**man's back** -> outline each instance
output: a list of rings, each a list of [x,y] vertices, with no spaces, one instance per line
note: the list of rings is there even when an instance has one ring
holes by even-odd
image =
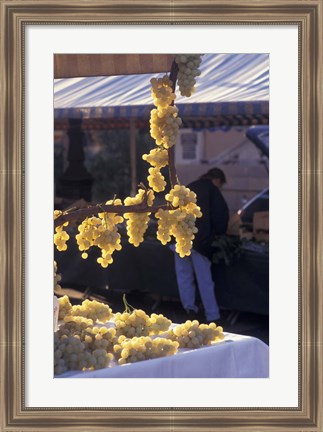
[[[191,190],[195,192],[197,196],[197,203],[203,214],[201,218],[197,219],[196,224],[198,231],[195,236],[193,244],[193,248],[204,255],[209,257],[212,252],[211,245],[214,239],[215,235],[226,233],[229,217],[228,207],[218,187],[214,185],[210,179],[199,179],[186,186]]]

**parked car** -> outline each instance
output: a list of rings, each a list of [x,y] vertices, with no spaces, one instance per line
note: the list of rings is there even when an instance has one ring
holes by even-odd
[[[269,159],[269,126],[267,125],[263,125],[259,126],[253,126],[248,129],[246,133],[247,138],[249,138],[261,151],[264,155],[265,156]]]
[[[241,223],[245,226],[252,225],[253,221],[253,217],[254,213],[259,212],[269,211],[269,188],[265,188],[265,189],[258,193],[241,208],[237,212],[240,217]]]

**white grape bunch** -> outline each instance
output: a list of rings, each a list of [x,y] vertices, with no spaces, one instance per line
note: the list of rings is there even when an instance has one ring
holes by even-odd
[[[64,230],[64,226],[65,228],[70,223],[66,222],[61,225],[62,226],[57,226],[55,229],[54,239],[54,243],[58,251],[63,251],[67,250],[67,246],[66,242],[68,241],[70,237],[68,233]],[[63,212],[55,209],[54,214],[54,220],[61,216]]]
[[[108,367],[113,358],[113,354],[107,352],[103,349],[96,349],[92,351],[88,350],[85,343],[81,341],[80,337],[77,335],[69,335],[54,333],[54,373],[58,375],[70,370],[93,370]]]
[[[63,320],[65,316],[67,316],[71,314],[72,306],[72,304],[71,304],[68,296],[66,294],[58,299],[59,301],[59,313],[58,318],[59,320]]]
[[[148,329],[149,335],[157,335],[162,333],[168,331],[172,323],[173,322],[162,314],[157,314],[153,313],[149,318],[149,324]]]
[[[78,227],[79,232],[76,236],[77,243],[80,251],[82,251],[82,258],[85,259],[89,257],[87,251],[93,246],[97,246],[101,251],[101,256],[96,260],[104,269],[113,262],[112,254],[116,250],[121,250],[121,237],[118,231],[118,224],[123,223],[123,217],[115,213],[100,212],[97,217],[86,218]],[[117,206],[122,204],[121,199],[114,199],[106,202],[107,205],[113,205]]]
[[[64,317],[64,322],[60,325],[58,330],[54,335],[54,370],[55,374],[60,374],[69,370],[93,370],[108,367],[113,357],[112,353],[115,340],[116,330],[112,328],[101,327],[93,326],[93,320],[85,317],[68,315]]]
[[[63,318],[63,322],[59,327],[58,331],[57,331],[60,335],[64,334],[68,336],[72,335],[76,335],[81,336],[84,330],[88,328],[89,327],[93,326],[93,320],[80,316],[67,315]]]
[[[161,192],[165,190],[166,186],[166,183],[165,178],[161,172],[159,167],[152,167],[147,171],[149,171],[149,175],[147,178],[149,186],[153,191],[157,192]]]
[[[61,280],[62,279],[60,274],[58,272],[57,263],[54,259],[54,290],[58,290],[57,291],[61,290],[61,285],[59,283]]]
[[[86,344],[89,349],[93,351],[96,349],[103,349],[107,352],[113,352],[113,347],[116,341],[116,329],[112,327],[110,328],[104,327],[90,326],[82,332],[81,338]]]
[[[175,213],[179,211],[159,209],[156,213],[155,215],[157,219],[158,224],[157,235],[157,239],[164,245],[171,241],[172,231],[173,225],[174,227],[177,223],[177,213]]]
[[[122,313],[118,312],[119,313],[114,314],[114,319],[117,336],[123,335],[129,338],[141,336],[147,336],[149,333],[149,317],[143,310],[139,309],[134,309],[132,312],[126,311]]]
[[[82,303],[81,305],[76,305],[72,306],[71,313],[72,316],[86,318],[91,320],[94,322],[99,322],[106,323],[112,318],[113,314],[111,309],[108,305],[98,301],[86,299]]]
[[[189,204],[195,204],[196,202],[196,194],[188,188],[182,185],[178,184],[176,184],[165,197],[165,199],[171,203],[173,207],[183,207]]]
[[[61,335],[55,332],[54,337],[54,374],[61,374],[69,370],[79,369],[78,360],[82,357],[85,350],[85,345],[81,342],[79,338],[73,336]]]
[[[166,184],[165,178],[161,172],[161,169],[168,165],[168,151],[164,148],[158,147],[151,150],[149,154],[145,154],[142,156],[143,160],[146,160],[151,166],[148,171],[149,171],[149,175],[147,178],[149,185],[149,187],[153,189],[153,191],[158,192],[165,190]]]
[[[148,336],[149,332],[148,328],[150,323],[148,315],[143,310],[135,308],[128,303],[126,299],[126,295],[124,293],[123,297],[123,301],[125,309],[123,313],[118,312],[114,314],[114,320],[116,331],[116,337],[123,336],[130,338],[137,336]]]
[[[151,213],[147,212],[138,213],[132,212],[134,213],[125,213],[124,218],[126,219],[126,223],[128,238],[130,243],[137,247],[144,241],[144,235],[148,227],[149,217]],[[152,206],[154,199],[154,192],[151,190],[146,191],[143,189],[139,189],[139,190],[135,197],[128,197],[123,201],[126,206],[134,205],[142,203],[146,193],[147,199],[147,205]]]
[[[124,336],[120,336],[117,344],[114,345],[114,353],[119,365],[157,358],[176,354],[179,345],[177,341],[173,341],[169,339],[161,338],[152,339],[149,336],[135,337],[128,339]]]
[[[178,83],[180,94],[183,96],[190,97],[195,90],[196,79],[195,78],[201,74],[199,67],[201,63],[202,59],[201,58],[203,54],[180,54],[175,56],[175,61],[178,66]]]
[[[167,149],[172,147],[176,142],[177,137],[179,129],[182,124],[182,120],[178,115],[178,108],[170,105],[165,108],[158,108],[151,110],[150,119],[150,133],[151,137],[155,140],[157,146],[161,146]]]
[[[172,147],[176,142],[179,128],[182,123],[181,119],[178,116],[178,108],[173,105],[176,96],[172,88],[173,84],[166,74],[164,77],[158,79],[154,77],[151,81],[151,91],[156,109],[152,109],[150,115],[150,135],[155,141],[157,145],[165,149]]]
[[[97,227],[101,222],[100,218],[94,217],[90,217],[92,218],[86,217],[78,227],[79,233],[75,236],[79,250],[82,252],[82,258],[87,258],[87,254],[86,252],[93,244],[94,240],[98,234]]]
[[[190,255],[195,235],[197,231],[195,224],[196,217],[192,214],[188,212],[184,207],[180,209],[170,210],[159,209],[156,215],[158,227],[157,230],[157,239],[164,245],[171,241],[171,237],[173,236],[176,242],[175,247],[176,252],[182,257]]]
[[[123,217],[115,213],[102,212],[102,213],[97,214],[101,220],[101,224],[98,228],[100,234],[96,237],[93,244],[101,249],[101,257],[96,260],[104,269],[113,262],[112,255],[114,251],[119,251],[122,249],[121,242],[121,236],[118,230],[118,225],[124,221]],[[122,205],[122,201],[119,199],[114,199],[106,202],[107,205],[113,205],[117,206]]]
[[[114,327],[108,327],[110,328],[104,326],[100,327],[94,325],[93,320],[80,316],[67,315],[63,318],[64,322],[59,326],[58,335],[74,336],[76,335],[85,343],[88,348],[92,350],[97,349],[104,349],[107,351],[112,351],[112,347],[115,342],[116,331]]]
[[[215,323],[205,324],[199,324],[198,320],[191,321],[189,320],[184,323],[175,327],[168,332],[168,336],[171,340],[179,342],[179,348],[188,348],[195,349],[224,339],[223,328],[219,326],[218,328]]]
[[[146,161],[153,167],[162,168],[167,166],[168,164],[168,154],[167,150],[161,147],[158,147],[153,149],[148,153],[150,154],[143,154],[142,159]]]
[[[199,206],[196,203],[196,194],[184,186],[177,184],[164,198],[172,205],[173,209],[159,209],[156,214],[157,222],[158,226],[157,231],[157,239],[164,245],[171,241],[171,237],[173,236],[176,242],[175,249],[180,257],[189,256],[193,245],[193,241],[198,230],[195,225],[196,219],[202,216]]]
[[[196,217],[192,214],[188,212],[185,208],[174,210],[177,215],[177,222],[172,227],[171,233],[174,237],[176,242],[175,246],[175,250],[179,255],[180,257],[189,256],[193,245],[193,241],[195,237],[195,234],[198,230],[195,225]]]
[[[166,74],[161,78],[153,78],[150,80],[151,86],[151,92],[153,99],[154,105],[161,108],[165,108],[173,103],[176,97],[172,89],[173,83]]]

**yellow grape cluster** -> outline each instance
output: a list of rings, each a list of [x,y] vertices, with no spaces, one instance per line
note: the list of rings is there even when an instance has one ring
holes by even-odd
[[[86,328],[82,334],[82,338],[86,344],[88,348],[92,350],[99,349],[103,349],[108,352],[113,352],[113,347],[115,342],[116,332],[115,328],[100,327],[94,326]]]
[[[112,352],[115,341],[115,336],[116,332],[114,328],[99,327],[93,326],[93,320],[78,316],[65,316],[64,321],[60,326],[58,331],[54,335],[54,370],[55,374],[60,374],[69,370],[91,370],[103,368],[109,366],[113,356]]]
[[[149,174],[147,178],[150,189],[151,188],[156,192],[161,192],[165,190],[166,184],[165,178],[161,172],[160,173],[160,168],[156,167],[152,167],[148,169],[149,173]]]
[[[155,141],[158,146],[162,146],[167,149],[172,147],[176,142],[177,137],[179,128],[182,124],[182,120],[178,116],[178,108],[174,106],[169,106],[162,109],[156,108],[151,111],[150,120],[150,133],[152,137]]]
[[[76,335],[80,336],[84,331],[86,329],[91,326],[93,326],[93,320],[80,316],[66,315],[63,319],[63,324],[60,325],[59,330],[58,329],[59,334],[72,335]]]
[[[117,332],[117,336],[123,335],[129,338],[137,336],[144,336],[157,335],[167,331],[170,327],[172,323],[168,318],[161,314],[156,314],[154,313],[149,316],[141,309],[135,309],[131,312],[127,311],[122,313],[116,313],[114,316],[115,323]]]
[[[157,338],[153,339],[148,336],[135,337],[128,339],[124,336],[120,336],[117,344],[114,345],[114,352],[115,356],[118,360],[118,364],[121,365],[128,363],[132,363],[140,361],[173,355],[177,352],[179,346],[178,342],[163,338]]]
[[[201,74],[199,67],[201,63],[201,58],[203,54],[181,54],[175,56],[175,61],[177,64],[179,69],[178,76],[178,83],[180,94],[187,97],[191,96],[195,89],[194,87],[196,83],[195,78]]]
[[[167,76],[159,79],[153,78],[151,81],[152,86],[151,88],[154,104],[157,107],[151,111],[150,120],[150,134],[158,146],[161,146],[167,149],[173,146],[176,142],[179,127],[181,126],[182,122],[178,115],[178,109],[173,104],[176,97],[172,88],[172,83]]]
[[[126,219],[127,235],[128,233],[129,242],[137,248],[141,242],[142,243],[144,239],[144,235],[148,227],[149,217],[151,213],[147,212],[139,213],[132,212],[134,213],[125,213],[124,218]],[[145,195],[145,192],[147,195],[147,205],[152,206],[154,199],[154,193],[151,189],[146,192],[144,189],[139,189],[139,190],[135,197],[127,197],[124,201],[125,206],[136,205],[142,203]]]
[[[54,241],[54,243],[58,251],[63,251],[67,250],[67,246],[66,242],[68,241],[70,237],[68,233],[64,230],[64,227],[68,226],[68,221],[63,224],[55,228]],[[62,215],[62,211],[56,210],[54,212],[54,220],[58,218],[58,217]]]
[[[173,189],[165,196],[166,200],[172,204],[173,210],[169,210],[159,209],[155,216],[158,220],[157,239],[164,245],[171,241],[171,235],[175,238],[176,243],[175,248],[176,252],[182,257],[190,255],[195,235],[197,229],[195,225],[196,219],[202,216],[200,209],[196,203],[196,194],[184,186],[180,185],[175,185]]]
[[[168,331],[172,323],[172,321],[163,315],[161,314],[157,314],[153,313],[149,318],[149,324],[148,329],[149,335],[157,335],[164,332]]]
[[[179,348],[188,348],[195,349],[224,339],[223,328],[219,326],[218,328],[215,323],[205,324],[201,324],[196,320],[192,321],[188,320],[183,324],[177,326],[173,329],[168,332],[168,336],[171,340],[179,342]]]
[[[173,234],[173,227],[175,227],[177,223],[178,209],[177,211],[173,210],[169,210],[159,209],[155,215],[158,221],[157,235],[157,239],[164,245],[171,241],[171,237]]]
[[[148,326],[149,328],[149,317],[143,310],[139,309],[135,309],[131,312],[127,312],[119,313],[114,314],[114,318],[117,336],[123,335],[128,338],[136,337],[141,336],[147,336],[149,333]]]
[[[197,231],[195,225],[196,217],[184,208],[183,209],[167,210],[159,209],[155,216],[158,220],[157,239],[164,245],[171,241],[171,236],[175,237],[175,250],[181,257],[190,256],[193,243],[194,235]]]
[[[149,169],[149,176],[147,177],[149,185],[155,192],[160,192],[164,190],[166,186],[166,181],[160,170],[168,164],[168,151],[164,148],[158,147],[151,150],[149,154],[145,154],[141,157],[151,165]]]
[[[168,151],[162,147],[158,147],[153,149],[148,153],[150,154],[143,154],[142,159],[146,161],[153,167],[162,168],[168,165]]]
[[[173,82],[169,78],[166,74],[161,78],[153,78],[150,80],[151,86],[151,92],[153,99],[154,105],[162,108],[162,107],[166,108],[167,106],[172,104],[176,97],[172,89]]]
[[[81,305],[73,305],[71,311],[71,315],[77,317],[83,317],[91,320],[94,322],[100,322],[105,323],[112,318],[112,311],[108,305],[98,301],[86,299],[82,303]]]
[[[104,349],[108,352],[112,352],[113,346],[115,342],[116,330],[112,327],[108,328],[106,327],[99,327],[94,325],[92,320],[77,316],[66,316],[63,323],[59,325],[59,329],[57,332],[58,336],[67,335],[65,336],[77,335],[81,341],[85,343],[87,348],[91,350],[100,349]]]
[[[61,280],[61,275],[57,273],[57,264],[55,260],[54,261],[54,290],[61,290],[61,287],[59,283]]]
[[[182,185],[177,184],[173,187],[167,195],[166,193],[165,199],[172,204],[172,206],[176,208],[179,207],[183,207],[188,205],[189,204],[196,204],[196,194],[188,188]]]
[[[84,220],[78,227],[79,234],[76,235],[76,240],[80,251],[82,251],[82,258],[86,259],[88,256],[87,251],[90,247],[95,246],[99,247],[101,251],[101,256],[96,260],[104,269],[113,262],[112,254],[116,250],[121,250],[121,237],[118,231],[117,225],[123,222],[123,217],[115,213],[102,212],[98,214],[98,218],[93,216]],[[105,203],[108,205],[122,205],[122,202],[119,198],[114,200],[110,200]]]
[[[108,367],[113,358],[113,354],[109,353],[104,349],[96,349],[92,351],[88,350],[85,343],[81,341],[80,337],[77,335],[68,335],[55,333],[54,338],[54,374],[61,374],[69,370],[93,370]]]
[[[59,298],[59,313],[58,318],[59,320],[63,320],[65,316],[71,315],[72,305],[69,300],[69,298],[67,295],[63,295],[65,296]]]
[[[150,187],[156,192],[160,192],[164,191],[166,187],[165,176],[161,173],[161,169],[168,164],[168,154],[167,149],[171,147],[175,144],[179,128],[181,124],[181,120],[178,116],[178,109],[173,104],[176,97],[172,88],[173,82],[166,75],[162,78],[153,78],[151,81],[151,91],[156,109],[151,110],[150,119],[150,132],[151,136],[155,141],[159,149],[154,149],[148,154],[143,155],[143,159],[150,163],[149,174],[147,178]]]
[[[77,336],[68,336],[64,334],[62,336],[55,332],[54,337],[54,374],[61,374],[69,370],[80,370],[80,362],[83,360],[85,351],[85,346],[80,340]]]

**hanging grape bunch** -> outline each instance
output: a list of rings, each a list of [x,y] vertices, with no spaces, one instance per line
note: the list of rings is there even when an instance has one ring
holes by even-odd
[[[201,54],[180,54],[175,57],[170,75],[151,79],[151,94],[155,107],[150,112],[150,133],[155,142],[156,147],[142,157],[150,166],[147,171],[147,186],[140,184],[136,196],[125,198],[123,204],[120,199],[109,200],[104,204],[99,204],[83,209],[63,212],[55,210],[54,215],[55,228],[54,243],[59,251],[66,251],[69,236],[65,230],[70,221],[81,220],[76,237],[77,244],[83,259],[88,258],[88,250],[92,247],[99,247],[102,256],[96,260],[104,269],[113,262],[113,253],[122,249],[121,237],[118,231],[118,225],[125,222],[126,224],[129,243],[137,247],[143,242],[151,214],[155,214],[158,221],[157,239],[164,245],[174,238],[176,243],[175,250],[182,257],[190,255],[194,238],[197,231],[195,225],[196,219],[202,216],[200,209],[196,203],[196,195],[178,182],[174,161],[174,146],[177,140],[182,121],[178,115],[178,109],[174,104],[176,97],[175,91],[177,78],[180,95],[189,97],[195,89],[196,77],[200,75]],[[155,194],[165,191],[167,184],[161,169],[168,167],[171,186],[170,191],[164,196],[165,204],[154,205]]]
[[[58,251],[63,251],[67,250],[67,245],[66,243],[69,238],[69,237],[68,233],[64,230],[64,227],[68,226],[68,222],[65,222],[65,223],[55,228],[54,241],[54,243]],[[55,220],[63,214],[63,212],[55,209],[54,214],[54,220]]]
[[[167,210],[159,209],[156,215],[158,222],[157,238],[165,245],[171,240],[172,235],[175,239],[176,243],[175,248],[176,252],[182,257],[190,255],[192,247],[194,236],[197,231],[195,224],[196,219],[202,216],[200,209],[196,203],[196,194],[184,186],[180,185],[175,185],[173,189],[166,195],[165,199],[171,203],[173,210]]]
[[[123,214],[126,220],[127,232],[129,239],[129,243],[133,244],[136,248],[144,239],[144,234],[148,227],[149,217],[151,213],[142,213],[131,212]],[[125,206],[135,205],[142,203],[145,193],[145,189],[140,189],[135,197],[127,197],[124,201]],[[147,203],[148,207],[152,206],[154,199],[154,194],[152,190],[147,191]]]
[[[179,68],[178,77],[178,83],[180,94],[183,96],[190,97],[195,90],[196,79],[194,79],[202,73],[199,69],[202,60],[200,54],[182,54],[180,55],[176,55],[175,60]]]
[[[88,258],[87,252],[90,247],[95,246],[99,247],[101,251],[101,257],[97,259],[98,263],[104,268],[113,262],[112,253],[116,250],[121,250],[121,237],[117,229],[118,224],[123,222],[123,218],[115,213],[100,212],[97,217],[93,216],[84,220],[78,227],[79,232],[76,236],[77,243],[80,251],[82,251],[82,258],[84,259]],[[106,201],[106,204],[116,206],[123,204],[120,199]]]

